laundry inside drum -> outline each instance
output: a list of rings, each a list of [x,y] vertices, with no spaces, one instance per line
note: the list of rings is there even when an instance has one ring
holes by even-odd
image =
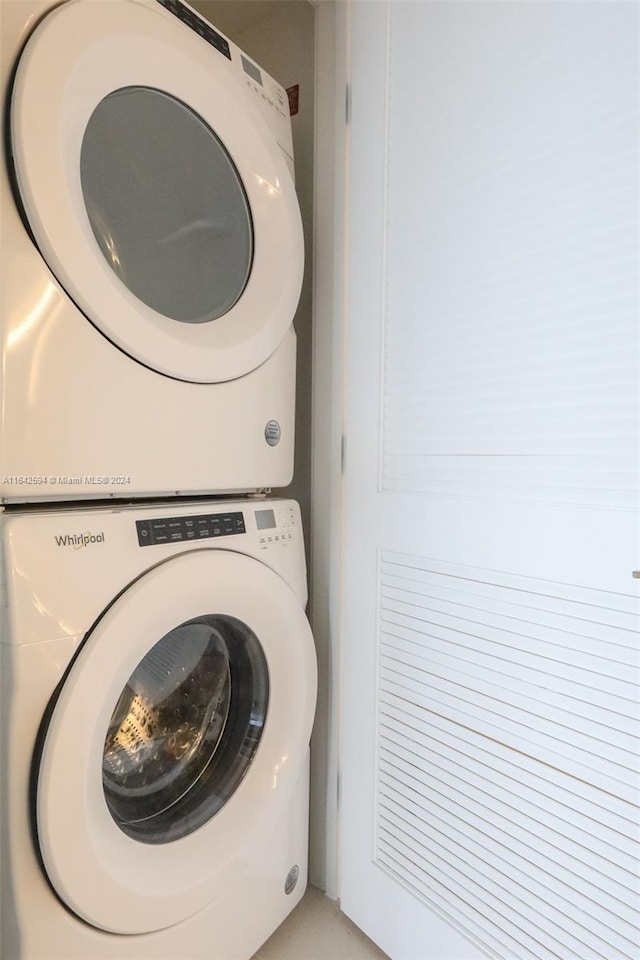
[[[267,665],[258,640],[245,624],[231,617],[203,617],[184,623],[166,635],[146,655],[127,682],[113,712],[104,745],[102,772],[105,797],[112,816],[124,832],[144,842],[166,842],[193,831],[220,808],[239,784],[257,748],[265,720],[268,695]]]
[[[139,798],[139,819],[155,815],[168,807],[182,795],[185,785],[197,778],[217,747],[228,713],[230,690],[229,666],[222,638],[202,624],[194,623],[180,628],[167,636],[149,652],[130,679],[119,700],[110,725],[104,756],[104,768],[111,774],[110,785],[115,794]]]

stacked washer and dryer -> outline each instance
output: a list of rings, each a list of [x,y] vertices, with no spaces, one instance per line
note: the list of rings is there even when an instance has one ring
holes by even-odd
[[[302,232],[294,185],[292,139],[286,93],[261,68],[181,0],[0,0],[5,151],[1,185],[2,389],[0,452],[0,957],[10,960],[248,960],[303,895],[307,875],[308,746],[316,695],[315,653],[305,611],[307,586],[300,513],[296,502],[263,497],[266,490],[289,483],[293,468],[296,310],[303,268]]]

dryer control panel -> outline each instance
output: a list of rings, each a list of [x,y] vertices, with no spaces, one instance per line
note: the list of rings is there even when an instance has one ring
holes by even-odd
[[[158,4],[226,58],[229,62],[229,69],[235,73],[238,82],[242,84],[250,94],[253,102],[263,115],[285,155],[293,179],[294,177],[293,150],[290,111],[287,93],[281,85],[263,69],[256,64],[239,48],[230,40],[214,28],[206,18],[182,0],[157,0]]]
[[[205,20],[189,7],[177,0],[157,0],[161,5],[193,30],[231,61],[231,55],[229,42],[209,25]]]

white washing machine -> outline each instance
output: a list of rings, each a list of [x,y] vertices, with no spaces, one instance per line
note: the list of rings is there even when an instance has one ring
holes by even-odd
[[[308,747],[316,696],[316,668],[313,641],[305,615],[306,577],[299,509],[294,501],[203,501],[74,509],[46,506],[37,511],[12,507],[1,516],[0,759],[0,805],[1,957],[6,960],[247,960],[301,898],[307,879]]]
[[[289,483],[293,464],[295,337],[292,326],[303,273],[303,238],[293,175],[293,147],[287,96],[279,84],[181,0],[0,0],[5,152],[1,183],[1,339],[0,500],[7,502],[255,490]]]

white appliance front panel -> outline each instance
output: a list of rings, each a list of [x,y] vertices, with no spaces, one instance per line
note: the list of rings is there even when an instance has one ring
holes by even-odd
[[[274,354],[248,376],[212,386],[170,380],[142,366],[109,344],[66,297],[20,228],[13,270],[5,279],[3,340],[4,366],[0,456],[0,499],[29,501],[238,491],[288,485],[293,474],[296,339],[292,327]],[[271,423],[278,425],[280,440],[271,446],[265,433]]]
[[[299,505],[294,500],[202,500],[156,504],[62,509],[49,508],[36,514],[31,511],[6,513],[0,520],[2,535],[2,559],[0,582],[6,582],[6,614],[9,625],[0,642],[22,645],[84,635],[122,590],[150,569],[187,552],[225,550],[255,558],[288,583],[303,610],[307,601],[306,567]],[[200,537],[195,541],[179,533],[166,541],[142,547],[138,527],[178,520],[178,528],[187,519],[220,517],[220,522],[209,522],[209,535],[220,529],[222,535]],[[224,517],[242,516],[244,532],[225,533]]]
[[[312,635],[301,605],[285,582],[258,560],[227,551],[202,549],[157,565],[133,584],[107,610],[80,650],[58,697],[48,727],[39,770],[37,805],[38,836],[46,871],[57,892],[73,912],[100,929],[129,934],[163,929],[192,915],[222,894],[248,855],[255,837],[278,809],[284,808],[292,795],[307,748],[315,708],[316,670]],[[269,681],[268,713],[258,748],[237,789],[215,816],[194,832],[168,843],[143,843],[125,834],[112,816],[105,801],[102,764],[108,725],[118,699],[133,671],[157,641],[182,624],[209,612],[228,616],[247,625],[257,637],[267,660]]]
[[[224,37],[226,55],[152,1],[79,2],[63,4],[45,16],[29,39],[18,64],[11,105],[12,151],[20,197],[40,252],[70,297],[106,337],[141,363],[177,380],[210,383],[241,377],[268,359],[285,336],[297,307],[303,270],[302,228],[294,185],[285,157],[245,75],[230,68],[231,48]],[[210,162],[195,161],[220,142],[245,191],[253,234],[253,249],[245,264],[224,266],[224,259],[240,228],[237,200],[211,197]],[[220,286],[235,269],[249,273],[243,290],[240,276],[228,305],[219,304],[220,316],[200,303],[197,286],[210,284],[210,275],[218,272]],[[200,258],[193,283],[150,299],[139,290],[162,286],[164,272],[184,273],[172,265],[178,256],[190,265]],[[162,140],[165,128],[151,123],[156,104],[176,135]],[[133,126],[154,145],[147,150],[137,139],[129,146],[128,127]],[[113,157],[104,172],[93,170],[108,145]],[[96,186],[108,176],[114,180],[111,191],[95,198]],[[272,111],[280,123],[282,110],[276,97]],[[222,293],[214,289],[205,296],[213,304]],[[128,187],[129,195],[118,196],[117,181]],[[193,133],[193,149],[180,144]],[[240,194],[242,189],[229,183],[227,190]],[[99,246],[96,223],[100,229],[104,249]],[[112,163],[123,176],[109,172]]]
[[[41,960],[50,956],[52,943],[64,945],[65,960],[130,960],[133,954],[140,960],[173,960],[186,954],[190,960],[248,960],[302,897],[307,881],[308,807],[308,758],[302,765],[297,786],[289,804],[277,810],[253,844],[237,875],[232,878],[220,897],[189,919],[159,932],[126,936],[104,932],[85,923],[63,907],[52,891],[34,851],[29,806],[24,802],[30,775],[31,751],[45,707],[72,655],[73,641],[62,640],[43,645],[11,646],[0,644],[0,712],[8,746],[3,762],[7,775],[3,780],[2,807],[6,831],[0,863],[0,886],[4,893],[0,945],[0,956],[19,960]],[[298,884],[289,896],[284,891],[285,879],[294,864],[300,869]]]
[[[205,379],[221,379],[218,383],[197,383],[167,375],[153,370],[153,357],[133,359],[108,331],[91,322],[52,273],[23,222],[8,175],[0,179],[0,260],[4,265],[0,287],[1,306],[0,503],[218,493],[227,494],[288,485],[293,471],[295,380],[295,334],[281,312],[276,322],[259,307],[250,320],[267,332],[245,340],[248,374],[227,361],[230,352],[221,340]],[[152,0],[121,0],[116,4],[88,3],[91,10],[115,7],[138,24],[154,23],[167,44],[177,36],[176,49],[196,73],[217,58],[233,75],[224,88],[240,90],[247,109],[227,122],[237,127],[239,142],[251,132],[242,133],[242,116],[269,155],[285,157],[286,172],[279,181],[283,191],[295,202],[290,169],[290,119],[281,115],[275,82],[261,72],[266,100],[255,91],[256,83],[242,67],[241,52],[230,43],[231,62]],[[3,82],[9,85],[18,52],[54,17],[85,7],[84,2],[66,4],[52,13],[48,0],[19,3],[1,1],[3,27],[1,37]],[[135,299],[104,260],[85,211],[83,215],[93,256],[125,298]],[[221,330],[225,316],[208,324],[192,324],[160,319],[198,340],[204,327]],[[302,251],[295,241],[292,259],[274,262],[274,273],[291,279]],[[56,200],[47,169],[45,205],[76,196],[65,181]],[[284,202],[254,180],[266,209]],[[157,330],[149,328],[140,350],[158,347]],[[276,249],[263,233],[261,257]],[[131,319],[130,330],[144,329],[138,313]],[[170,346],[164,357],[172,361],[181,353]],[[48,152],[49,161],[59,160],[57,147]],[[196,351],[199,363],[209,348]],[[126,316],[118,308],[110,317]]]
[[[306,599],[305,564],[298,504],[288,500],[205,500],[83,508],[51,505],[38,511],[15,507],[0,513],[0,723],[4,732],[2,803],[5,827],[0,872],[3,900],[0,954],[18,960],[43,960],[54,941],[69,959],[126,960],[132,956],[171,960],[182,954],[203,960],[248,960],[301,898],[307,877],[308,750],[293,743],[311,718],[315,696],[315,661],[308,626],[302,612]],[[267,719],[275,736],[279,727],[291,749],[282,749],[267,793],[277,799],[253,806],[243,780],[236,797],[250,809],[232,866],[218,859],[217,831],[211,832],[212,847],[195,852],[189,863],[210,871],[210,898],[199,912],[172,926],[149,933],[123,935],[96,928],[62,906],[49,884],[34,850],[30,808],[26,801],[33,754],[48,703],[74,660],[70,714],[62,710],[60,728],[72,737],[99,737],[89,715],[101,713],[100,700],[115,671],[123,672],[115,649],[130,660],[151,641],[148,622],[185,613],[189,595],[199,606],[216,602],[248,619],[265,614],[269,624],[253,621],[262,636],[278,708]],[[92,778],[95,797],[96,753],[83,759],[61,746],[52,785],[62,796],[57,815],[63,839],[50,839],[53,858],[65,873],[65,848],[76,852],[83,849],[66,806],[86,803],[92,788],[68,791],[67,773]],[[105,861],[97,873],[115,871],[114,887],[135,883],[137,860],[119,884],[119,862],[98,829],[91,842]],[[82,647],[88,629],[123,590],[123,605],[114,604],[91,637],[98,639],[107,670],[95,670],[95,662]],[[197,881],[181,860],[180,844],[166,844],[177,851],[175,883]],[[45,801],[45,832],[57,837],[56,816]],[[152,877],[159,897],[162,885],[173,883],[171,867]],[[95,875],[85,873],[80,896],[95,897]],[[234,827],[235,793],[229,802],[227,828]],[[106,805],[102,799],[90,807],[99,821]],[[296,690],[289,689],[303,661],[305,665]],[[293,887],[286,881],[294,867],[299,879]],[[267,786],[259,776],[254,784],[258,795]],[[188,574],[174,579],[175,563]],[[202,828],[192,835],[200,840],[210,835]],[[192,537],[195,520],[204,533]],[[281,720],[287,710],[296,710],[295,716]],[[185,915],[192,910],[183,896]],[[156,926],[167,923],[163,912]],[[143,856],[140,869],[150,869]],[[208,573],[197,585],[204,566]]]

